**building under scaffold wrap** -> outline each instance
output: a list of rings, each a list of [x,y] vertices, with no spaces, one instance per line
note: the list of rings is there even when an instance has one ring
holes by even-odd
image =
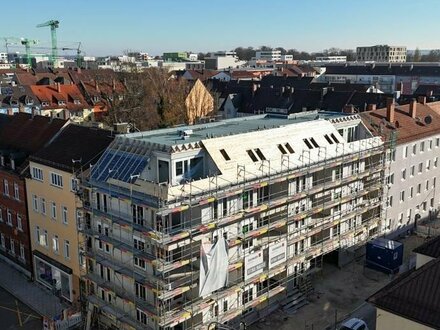
[[[383,182],[385,167],[385,144],[380,137],[374,137],[362,122],[360,116],[319,112],[309,112],[288,116],[267,114],[198,125],[127,134],[117,137],[92,168],[90,176],[84,183],[84,198],[85,212],[81,227],[86,236],[87,273],[83,275],[88,285],[88,326],[95,324],[122,329],[206,329],[212,321],[232,326],[257,320],[302,294],[301,285],[306,277],[321,267],[323,256],[332,253],[343,258],[348,250],[357,248],[378,234],[383,210]]]

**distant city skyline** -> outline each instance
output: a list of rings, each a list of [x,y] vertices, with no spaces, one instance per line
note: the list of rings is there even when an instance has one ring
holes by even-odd
[[[440,9],[440,0],[411,1],[373,0],[366,2],[343,0],[273,1],[269,3],[249,0],[234,1],[230,0],[202,2],[194,0],[181,1],[173,0],[165,1],[92,1],[78,0],[74,2],[46,0],[31,1],[20,9],[12,1],[2,4],[2,11],[9,14],[2,18],[3,27],[1,37],[22,37],[40,40],[39,44],[34,47],[33,53],[49,52],[50,42],[49,28],[36,28],[37,24],[53,19],[60,20],[60,27],[57,31],[59,47],[75,48],[77,42],[81,42],[86,55],[97,56],[122,54],[126,50],[147,52],[152,55],[159,55],[167,51],[185,51],[202,52],[233,49],[239,46],[257,48],[262,45],[295,49],[310,52],[316,52],[333,47],[344,49],[354,49],[358,46],[385,44],[405,46],[409,49],[440,49],[440,42],[436,34],[440,29],[440,23],[436,16]],[[11,46],[9,50],[24,52],[24,48]],[[61,51],[60,55],[74,53]],[[6,49],[2,39],[2,52]]]

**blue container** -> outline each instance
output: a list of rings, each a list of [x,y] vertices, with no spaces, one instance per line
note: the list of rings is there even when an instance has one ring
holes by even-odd
[[[377,238],[367,243],[366,250],[366,266],[373,269],[383,272],[387,274],[394,274],[398,272],[400,267],[403,262],[403,244],[398,242],[382,238]]]

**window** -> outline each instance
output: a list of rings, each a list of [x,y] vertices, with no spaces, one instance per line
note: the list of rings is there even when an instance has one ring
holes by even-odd
[[[408,157],[408,151],[409,147],[407,145],[404,149],[403,153],[403,157],[404,159]]]
[[[285,143],[285,146],[289,153],[291,153],[291,154],[295,153],[294,150],[289,143]]]
[[[420,194],[421,192],[421,184],[419,183],[417,187],[417,194]]]
[[[304,144],[305,143],[308,148],[309,149],[313,149],[313,147],[311,143],[310,143],[308,139],[303,139]]]
[[[258,148],[254,149],[254,150],[258,156],[261,160],[266,160],[265,156],[263,154],[259,148]]]
[[[412,155],[416,155],[417,150],[417,146],[415,143],[412,148]]]
[[[17,228],[21,231],[23,230],[22,223],[22,219],[20,215],[18,213],[17,215]]]
[[[62,218],[63,224],[68,224],[68,212],[67,207],[63,206],[62,209]]]
[[[410,187],[409,198],[412,198],[413,196],[413,187]]]
[[[46,202],[44,198],[40,198],[40,209],[42,210],[40,210],[42,214],[46,215]]]
[[[420,175],[422,173],[423,169],[423,163],[419,163],[418,172]]]
[[[230,159],[229,155],[227,153],[224,149],[220,149],[220,152],[226,161],[229,161]]]
[[[140,268],[145,270],[146,268],[146,264],[145,260],[142,259],[137,257],[134,257],[134,263],[136,267]]]
[[[135,285],[135,287],[136,297],[140,298],[142,300],[146,301],[146,297],[147,293],[146,287],[142,285],[141,284],[136,282]]]
[[[138,309],[136,309],[136,317],[137,321],[145,325],[149,324],[148,323],[148,318],[146,314],[142,311]]]
[[[255,155],[252,150],[247,150],[247,152],[249,156],[252,160],[253,162],[257,162],[258,160],[256,156]]]
[[[145,249],[145,240],[141,239],[137,237],[135,237],[133,238],[134,244],[134,248],[137,250],[144,251]]]
[[[431,160],[427,160],[426,163],[426,171],[429,171],[430,169],[431,164]]]
[[[281,144],[278,144],[277,146],[281,153],[283,154],[287,154],[287,152]]]
[[[25,252],[24,245],[20,243],[20,257],[24,262],[25,258]]]
[[[425,187],[426,192],[428,189],[429,191],[429,180],[426,180]]]
[[[70,259],[70,242],[67,240],[65,240],[64,243],[64,256],[66,259]]]
[[[4,188],[3,193],[4,191],[4,195],[9,196],[9,185],[8,180],[4,179],[4,185],[3,183]]]
[[[415,167],[413,164],[410,169],[410,176],[413,177],[415,173]]]
[[[76,191],[78,190],[79,186],[78,180],[75,178],[71,178],[71,191],[75,192]]]
[[[51,217],[52,219],[56,219],[57,210],[56,209],[56,204],[57,203],[53,202],[51,204]]]
[[[402,180],[405,180],[406,178],[406,169],[402,170]]]
[[[52,172],[51,175],[51,185],[62,188],[63,187],[63,183],[62,176],[58,174]]]
[[[438,147],[440,146],[440,138],[436,138],[436,141],[435,146]]]
[[[432,139],[428,141],[428,150],[431,150],[433,146],[433,140]]]
[[[387,178],[387,184],[392,185],[390,184],[394,184],[394,173],[390,174]]]
[[[32,172],[31,170],[32,176],[32,178],[36,180],[43,181],[43,172],[40,168],[34,167],[32,167]]]
[[[436,157],[434,158],[433,167],[436,168],[438,164],[438,157]]]
[[[400,193],[400,202],[403,202],[404,201],[405,193],[406,192],[402,191]]]
[[[5,238],[3,233],[0,234],[1,247],[4,249],[5,249]]]
[[[32,195],[32,200],[33,210],[37,212],[38,212],[38,199],[36,195]]]
[[[7,210],[7,224],[12,227],[12,214],[10,210]]]
[[[0,222],[3,222],[3,215],[1,207],[0,210]]]
[[[40,232],[39,227],[37,227],[37,231],[39,234],[39,244],[42,246],[47,247],[48,245],[48,233],[45,229],[43,233]]]
[[[15,255],[15,241],[12,239],[10,239],[10,253],[13,255]]]
[[[14,183],[14,198],[17,200],[21,199],[19,197],[19,187],[17,183]]]
[[[53,252],[57,254],[59,253],[59,238],[56,234],[54,237],[53,235],[52,244]]]
[[[249,288],[251,289],[245,290],[242,294],[242,305],[244,305],[249,302],[253,299],[253,288]]]
[[[183,174],[183,163],[182,161],[178,161],[174,164],[176,164],[176,170],[175,168],[176,176],[179,176]]]
[[[425,147],[425,143],[423,140],[420,144],[420,152],[424,152]]]

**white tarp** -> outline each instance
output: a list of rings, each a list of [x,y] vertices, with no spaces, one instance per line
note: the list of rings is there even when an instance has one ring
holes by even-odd
[[[226,240],[221,234],[214,245],[210,244],[201,244],[200,270],[199,295],[202,297],[206,296],[214,291],[222,288],[227,285],[228,277],[228,270],[229,264],[228,259],[228,252]]]
[[[286,241],[285,239],[270,245],[269,248],[269,269],[273,268],[273,267],[281,264],[286,261],[287,250],[287,246]]]
[[[247,280],[250,278],[263,272],[265,265],[265,263],[263,257],[263,253],[261,250],[254,253],[245,256],[245,263],[244,267],[245,271],[245,280]]]

